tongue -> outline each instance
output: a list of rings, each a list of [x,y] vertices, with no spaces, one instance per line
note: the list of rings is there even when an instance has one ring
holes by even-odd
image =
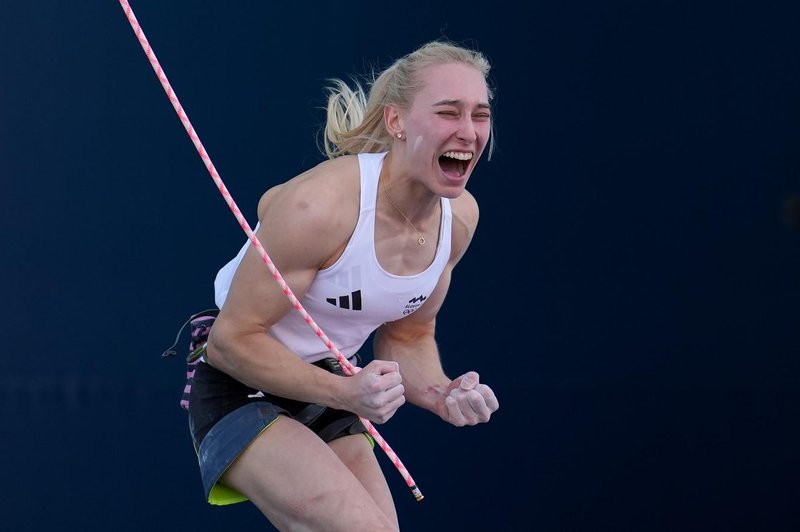
[[[461,161],[447,157],[440,157],[439,160],[440,166],[445,173],[450,175],[454,175],[458,177],[462,176],[464,172],[464,163]]]

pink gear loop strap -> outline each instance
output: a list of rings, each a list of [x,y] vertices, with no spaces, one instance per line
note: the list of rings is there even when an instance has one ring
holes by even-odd
[[[260,254],[272,275],[294,307],[338,360],[347,375],[352,375],[356,370],[313,320],[295,296],[275,266],[233,199],[215,168],[169,82],[152,49],[127,0],[119,0],[122,7],[133,30],[176,112],[221,194],[254,247]],[[364,418],[359,418],[369,433],[393,463],[411,490],[417,501],[421,501],[424,497],[400,459],[369,421]]]

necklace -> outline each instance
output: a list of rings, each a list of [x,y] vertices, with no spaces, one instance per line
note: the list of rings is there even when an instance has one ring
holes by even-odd
[[[426,240],[422,232],[416,228],[416,227],[400,208],[392,201],[390,196],[386,187],[384,185],[384,194],[387,200],[392,206],[414,230],[418,235],[417,243],[421,246],[425,244]]]

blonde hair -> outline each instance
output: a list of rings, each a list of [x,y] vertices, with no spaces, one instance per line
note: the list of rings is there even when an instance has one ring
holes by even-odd
[[[406,110],[424,81],[417,74],[427,66],[451,63],[463,63],[474,67],[481,73],[486,81],[490,99],[494,96],[488,85],[488,75],[491,67],[485,56],[479,52],[446,41],[437,40],[428,43],[396,61],[376,77],[373,72],[368,93],[356,79],[353,88],[340,79],[332,79],[327,89],[327,118],[321,148],[329,159],[348,154],[381,152],[389,149],[393,140],[384,126],[384,107],[392,103]],[[491,132],[488,153],[490,158],[494,145],[494,136]]]

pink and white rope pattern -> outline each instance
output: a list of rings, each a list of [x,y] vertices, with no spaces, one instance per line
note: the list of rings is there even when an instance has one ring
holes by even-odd
[[[235,217],[266,265],[288,299],[325,345],[336,357],[348,375],[352,375],[356,370],[314,321],[293,293],[271,260],[269,256],[238,207],[218,173],[169,82],[132,9],[127,0],[119,0],[129,22],[136,36],[168,97],[212,178]],[[369,421],[364,418],[359,418],[370,434],[393,463],[411,490],[417,501],[421,501],[424,497],[411,476],[397,455]]]

